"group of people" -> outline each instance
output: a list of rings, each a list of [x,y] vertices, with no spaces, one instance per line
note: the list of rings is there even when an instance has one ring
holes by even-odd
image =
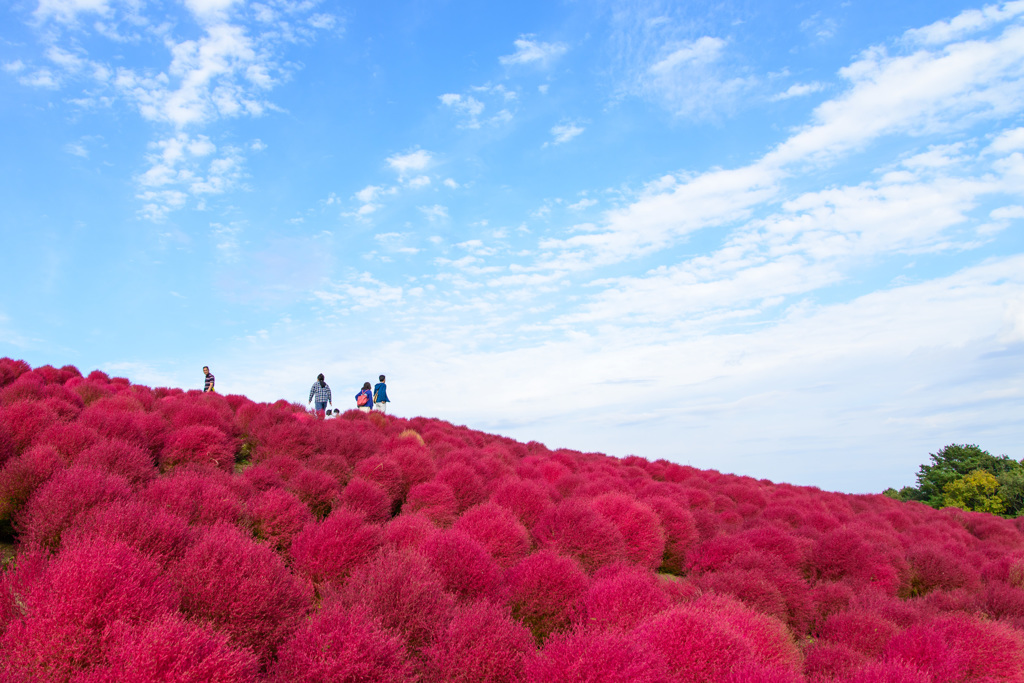
[[[356,406],[360,411],[369,412],[375,409],[386,414],[389,401],[387,393],[386,378],[382,373],[379,377],[379,382],[371,389],[371,382],[365,382],[359,392],[355,394]],[[330,387],[325,381],[324,375],[320,373],[311,388],[308,402],[315,405],[314,409],[318,416],[327,418],[339,416],[341,411],[336,408],[331,412],[327,407],[332,404],[332,396]],[[208,366],[204,366],[204,392],[215,392],[215,378]]]
[[[368,412],[375,410],[386,413],[389,400],[387,393],[386,378],[382,373],[379,377],[379,382],[371,389],[371,382],[365,382],[359,392],[355,394],[356,407],[361,411]],[[309,394],[308,403],[314,406],[314,409],[318,416],[329,417],[339,416],[341,411],[337,408],[333,409],[333,414],[327,407],[332,404],[332,396],[330,387],[325,381],[324,375],[320,373],[312,386]]]

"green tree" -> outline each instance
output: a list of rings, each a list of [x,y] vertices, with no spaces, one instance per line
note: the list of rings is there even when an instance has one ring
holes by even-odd
[[[1005,503],[1006,508],[1005,515],[1014,517],[1024,513],[1024,467],[1018,470],[1007,472],[995,476],[1000,484],[999,495]]]
[[[922,464],[917,475],[919,499],[936,508],[943,506],[944,487],[976,470],[982,470],[996,477],[1009,473],[1024,472],[1024,465],[1004,455],[994,456],[975,445],[952,444],[930,455],[931,464]]]
[[[995,476],[989,472],[982,469],[977,469],[945,485],[943,489],[942,506],[956,507],[964,510],[1002,514],[1005,510],[1005,504],[998,494],[1000,486],[999,482]]]

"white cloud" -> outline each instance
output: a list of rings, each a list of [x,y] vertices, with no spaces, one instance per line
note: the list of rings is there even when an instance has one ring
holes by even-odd
[[[583,198],[578,201],[567,206],[568,209],[574,211],[581,211],[598,204],[597,200],[589,198]]]
[[[1015,219],[1024,219],[1024,206],[1016,205],[1010,205],[995,209],[990,212],[990,218],[1001,221]]]
[[[463,125],[468,128],[480,128],[479,116],[484,112],[485,104],[471,96],[466,96],[459,94],[448,93],[440,96],[439,98],[444,105],[464,117],[466,122]]]
[[[824,90],[826,86],[822,83],[816,82],[806,83],[795,84],[791,86],[785,91],[770,98],[773,101],[780,101],[790,99],[797,97],[801,97]]]
[[[450,178],[446,178],[443,182],[445,186],[451,189],[456,189],[460,187],[459,183],[454,180],[455,179]]]
[[[80,142],[76,143],[68,143],[64,148],[67,153],[84,158],[88,158],[89,154],[88,149]]]
[[[662,47],[660,55],[641,70],[630,75],[630,82],[624,86],[626,90],[657,100],[680,117],[700,119],[716,117],[735,106],[739,97],[756,84],[756,79],[743,74],[728,63],[726,52],[727,43],[724,39],[712,36],[703,36],[695,40],[670,43]]]
[[[822,16],[820,12],[800,23],[801,30],[813,37],[814,42],[823,42],[832,38],[835,34],[838,27],[837,21],[830,17]]]
[[[814,112],[815,122],[794,134],[768,156],[772,163],[789,163],[800,160],[825,161],[860,147],[881,136],[896,133],[920,134],[958,129],[978,119],[1005,115],[1020,108],[1018,103],[1024,98],[1024,82],[1021,78],[1021,66],[1024,59],[1024,27],[1013,25],[993,40],[977,40],[939,51],[930,52],[922,50],[909,55],[893,57],[880,48],[867,49],[852,65],[839,70],[851,87],[838,97],[819,105]]]
[[[429,186],[432,182],[429,176],[421,175],[412,178],[408,180],[407,185],[413,189],[420,189]]]
[[[64,23],[72,23],[76,21],[79,14],[85,13],[98,14],[102,16],[107,15],[110,10],[108,0],[40,0],[34,15],[40,20],[52,19]]]
[[[46,68],[41,68],[27,75],[17,78],[20,84],[30,87],[50,89],[58,89],[61,85],[59,80],[55,74],[50,70]]]
[[[233,5],[238,4],[239,0],[184,0],[185,5],[197,20],[202,23],[225,21],[228,17],[229,12]]]
[[[324,303],[337,308],[342,308],[356,312],[387,306],[393,306],[401,304],[404,300],[404,291],[402,287],[388,285],[377,280],[369,273],[361,273],[354,276],[347,282],[332,284],[331,291],[319,290],[313,292],[314,296]]]
[[[551,144],[557,145],[565,143],[582,134],[586,129],[574,123],[566,123],[553,126],[550,131],[554,138]]]
[[[1021,127],[1004,131],[997,136],[992,142],[987,151],[994,153],[1006,153],[1018,150],[1024,150],[1024,127]]]
[[[905,37],[908,41],[928,45],[938,45],[961,39],[966,36],[1004,22],[1024,13],[1024,2],[1017,1],[1000,4],[988,5],[980,9],[967,9],[949,21],[939,21],[925,27],[907,31]]]
[[[447,207],[437,204],[430,206],[424,206],[418,207],[420,212],[432,223],[447,220],[449,216]]]
[[[706,65],[719,60],[726,44],[724,40],[709,36],[704,36],[696,40],[689,42],[677,48],[665,57],[654,64],[649,68],[649,72],[657,76],[663,76],[670,75],[679,68],[691,65]]]
[[[977,118],[1011,114],[1024,108],[1024,27],[1012,25],[990,39],[978,39],[931,52],[920,50],[910,55],[891,57],[878,48],[867,51],[841,72],[850,84],[847,90],[815,108],[814,122],[800,129],[758,161],[738,169],[715,169],[678,181],[671,177],[664,187],[649,186],[632,203],[606,212],[596,228],[583,234],[545,239],[540,247],[550,253],[543,258],[554,268],[578,270],[631,258],[669,246],[692,232],[713,226],[726,227],[749,218],[777,196],[792,167],[828,163],[883,136],[896,133],[925,134],[958,129]],[[906,160],[906,166],[939,168],[943,162],[958,163],[956,148],[943,146]],[[989,150],[1006,151],[1018,144],[1019,134],[1011,130],[995,140]],[[996,163],[1010,165],[1000,171],[1006,188],[1013,188],[1012,177],[1020,170],[1008,160]]]
[[[525,35],[514,41],[516,49],[515,53],[499,57],[499,62],[504,65],[536,64],[545,67],[568,51],[568,46],[562,43],[547,43],[536,41],[530,36]]]
[[[403,178],[409,174],[426,169],[430,164],[432,160],[432,156],[430,152],[420,149],[404,154],[395,154],[387,158],[387,163],[393,170],[397,172],[400,178]]]
[[[227,225],[216,223],[211,223],[211,234],[220,261],[226,263],[237,263],[240,257],[240,237],[243,231],[243,224],[238,222]]]
[[[149,144],[150,152],[146,157],[150,167],[135,179],[144,190],[139,196],[149,202],[141,215],[162,221],[170,212],[184,207],[188,196],[199,198],[205,196],[222,194],[236,188],[244,175],[244,158],[240,149],[228,146],[220,150],[204,135],[190,136],[184,132]]]
[[[355,197],[362,203],[369,203],[374,201],[380,194],[383,189],[379,186],[370,185],[355,193]]]

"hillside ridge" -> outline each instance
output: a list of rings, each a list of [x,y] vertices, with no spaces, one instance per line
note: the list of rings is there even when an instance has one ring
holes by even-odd
[[[549,448],[424,417],[407,418],[353,410],[325,421],[288,402],[256,403],[243,396],[146,387],[96,371],[84,376],[75,367],[36,367],[4,357],[0,362],[0,539],[7,549],[0,581],[0,670],[8,680],[98,681],[655,681],[1024,682],[1024,521],[876,496],[835,493],[658,461]]]

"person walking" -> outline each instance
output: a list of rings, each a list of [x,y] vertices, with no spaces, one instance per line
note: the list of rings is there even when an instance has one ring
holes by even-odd
[[[203,371],[205,376],[203,392],[215,392],[215,377],[210,371],[209,366],[204,366]]]
[[[379,383],[374,386],[373,395],[374,407],[381,412],[386,413],[388,403],[390,402],[386,391],[386,384],[385,375],[379,375]]]
[[[312,403],[316,397],[315,410],[318,417],[324,417],[324,412],[328,405],[332,403],[331,390],[324,380],[324,376],[321,372],[317,377],[317,381],[312,386],[309,395],[309,402]]]
[[[371,386],[369,382],[364,382],[362,389],[355,395],[356,403],[359,410],[365,412],[370,412],[373,408],[374,403],[373,394],[371,390]]]

